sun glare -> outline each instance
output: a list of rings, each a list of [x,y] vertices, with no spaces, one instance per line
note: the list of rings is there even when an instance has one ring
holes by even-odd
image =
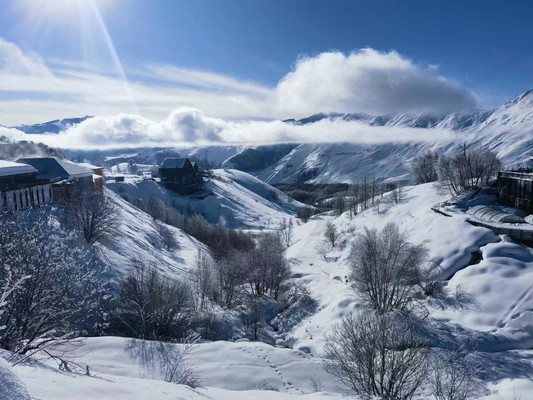
[[[58,23],[69,23],[69,21],[77,21],[79,15],[86,15],[91,12],[92,8],[96,6],[100,13],[107,13],[116,7],[118,1],[112,0],[99,1],[97,0],[21,0],[18,4],[24,14],[30,19],[34,21],[38,19],[50,21],[54,21]]]

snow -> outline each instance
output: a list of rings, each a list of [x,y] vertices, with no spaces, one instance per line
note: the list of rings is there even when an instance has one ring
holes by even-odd
[[[268,387],[283,392],[298,394],[309,393],[313,390],[310,379],[312,377],[321,382],[323,390],[339,392],[341,388],[325,371],[321,360],[291,349],[277,348],[261,342],[234,342],[219,341],[198,344],[187,358],[188,362],[194,365],[204,386],[213,387],[230,390],[254,390]],[[137,378],[164,380],[164,371],[161,371],[158,357],[162,348],[155,342],[115,337],[100,337],[90,338],[64,346],[80,365],[89,365],[92,373]],[[174,344],[169,348],[179,348],[184,345]]]
[[[187,235],[182,231],[172,226],[167,226],[174,236],[179,245],[174,251],[168,251],[163,245],[158,230],[158,222],[144,212],[138,209],[111,191],[106,190],[113,200],[119,213],[118,223],[112,240],[97,245],[101,252],[101,255],[114,270],[114,279],[119,279],[128,273],[132,267],[131,260],[140,260],[146,265],[154,266],[164,275],[176,277],[189,278],[189,271],[193,267],[199,251],[206,254],[208,251],[204,245],[195,239]]]
[[[450,290],[459,287],[476,299],[476,304],[465,310],[441,309],[428,302],[428,332],[438,339],[435,344],[445,346],[444,335],[475,343],[475,356],[482,360],[487,372],[488,390],[483,400],[511,399],[514,393],[525,399],[533,393],[533,351],[529,350],[533,345],[533,250],[483,228],[471,225],[466,214],[455,213],[450,217],[434,212],[431,207],[448,197],[434,183],[403,188],[403,197],[397,205],[388,194],[382,199],[379,212],[373,207],[350,219],[348,212],[340,216],[317,215],[308,222],[295,225],[292,245],[287,250],[295,280],[307,283],[311,296],[316,302],[316,310],[303,310],[280,324],[286,327],[287,343],[293,343],[293,348],[288,349],[257,342],[215,342],[199,344],[188,360],[196,366],[205,388],[195,389],[163,382],[163,373],[153,361],[158,349],[152,343],[114,337],[86,338],[77,348],[77,360],[82,366],[89,365],[93,376],[75,375],[38,364],[19,364],[14,368],[34,398],[61,400],[70,398],[83,399],[185,399],[242,400],[246,399],[305,400],[344,399],[344,388],[324,371],[320,357],[326,336],[347,312],[362,306],[361,300],[349,283],[349,248],[356,234],[367,228],[380,228],[391,222],[398,222],[413,243],[426,245],[431,257],[440,264]],[[172,255],[158,249],[155,221],[114,194],[115,199],[122,209],[121,241],[118,249],[108,248],[110,258],[124,257],[134,251],[146,251],[145,256],[162,257],[158,261],[168,273],[186,273],[189,264],[200,245],[178,230],[174,231],[185,249],[182,262],[172,263]],[[249,191],[264,199],[269,190],[247,174],[230,171],[217,171],[213,182],[220,182],[226,193]],[[334,223],[340,233],[341,246],[326,253],[327,259],[320,257],[319,250],[327,221]],[[312,393],[311,376],[320,383],[324,392]],[[472,263],[472,252],[483,255],[479,263]],[[160,186],[151,181],[149,188],[160,190]],[[124,186],[135,186],[140,182],[130,182]]]
[[[277,348],[261,343],[239,342],[216,342],[197,345],[188,362],[196,365],[203,387],[196,389],[164,382],[158,363],[158,345],[153,342],[114,337],[87,338],[68,345],[70,355],[83,367],[89,365],[91,376],[61,372],[49,365],[21,363],[14,368],[27,385],[32,396],[42,400],[70,398],[83,399],[181,399],[246,400],[250,399],[295,400],[341,399],[337,385],[322,367],[321,360],[293,350]],[[320,383],[322,392],[315,394],[311,378]]]
[[[0,176],[7,176],[24,174],[31,173],[37,173],[37,170],[33,167],[29,165],[20,163],[13,162],[2,160],[0,160]]]
[[[0,355],[0,399],[5,400],[30,400],[30,397],[25,386],[8,363]]]
[[[246,173],[235,170],[212,170],[213,178],[206,182],[201,192],[187,196],[176,193],[166,189],[153,180],[144,180],[139,177],[127,177],[124,183],[108,183],[107,187],[119,194],[128,196],[130,200],[140,199],[146,202],[152,197],[157,197],[167,201],[183,213],[192,211],[203,215],[209,223],[221,223],[230,227],[254,229],[271,229],[277,225],[283,220],[289,218],[305,205],[290,198],[282,192]]]

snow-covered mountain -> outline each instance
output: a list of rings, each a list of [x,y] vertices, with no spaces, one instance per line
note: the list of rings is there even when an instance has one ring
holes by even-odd
[[[409,180],[409,165],[412,158],[427,150],[451,153],[464,144],[471,148],[481,148],[493,150],[500,156],[506,165],[529,164],[533,155],[533,91],[529,91],[493,111],[451,114],[443,116],[435,116],[424,114],[406,114],[374,117],[364,114],[318,114],[298,121],[290,120],[285,122],[292,124],[312,124],[326,118],[333,120],[356,120],[371,126],[402,127],[409,128],[445,129],[451,131],[455,137],[453,141],[439,144],[419,143],[390,143],[377,145],[346,143],[301,144],[291,147],[285,147],[286,154],[273,151],[274,146],[259,146],[245,150],[225,161],[223,165],[238,169],[243,169],[270,183],[318,182],[323,183],[359,181],[370,176],[399,180]],[[266,154],[274,154],[269,163],[263,162],[264,167],[250,170],[251,160],[263,157]],[[327,138],[328,132],[323,133]]]
[[[439,144],[416,143],[357,144],[353,143],[297,143],[250,146],[233,145],[194,147],[121,149],[88,151],[80,150],[66,150],[68,157],[77,161],[88,161],[110,167],[120,162],[133,161],[140,164],[158,164],[166,157],[189,157],[205,168],[233,168],[250,173],[269,183],[288,183],[319,182],[323,183],[359,181],[370,176],[400,180],[409,180],[409,166],[411,159],[423,151],[430,150],[451,153],[464,144],[473,148],[486,148],[495,151],[507,165],[529,163],[533,153],[533,141],[530,137],[533,132],[533,91],[529,91],[494,110],[443,115],[417,114],[401,114],[376,116],[360,113],[322,113],[298,120],[285,120],[285,124],[308,125],[327,119],[334,121],[356,121],[374,127],[426,129],[430,136],[432,130],[439,131],[445,130],[454,135],[453,141]],[[45,132],[48,124],[54,133],[66,124],[74,124],[76,119],[70,119],[35,125],[16,127],[27,132]],[[328,131],[323,131],[323,137],[328,138]]]
[[[76,125],[92,117],[93,116],[83,116],[85,117],[59,119],[36,124],[31,124],[27,125],[25,124],[14,126],[8,127],[30,134],[57,133],[59,133],[65,130],[74,125]]]

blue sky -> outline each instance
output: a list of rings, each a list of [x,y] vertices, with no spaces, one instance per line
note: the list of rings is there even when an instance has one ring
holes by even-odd
[[[533,23],[533,3],[526,1],[425,1],[223,0],[21,0],[17,2],[0,0],[0,72],[5,74],[0,81],[0,125],[85,114],[109,114],[129,111],[153,119],[162,118],[178,107],[194,107],[212,116],[230,119],[266,119],[304,116],[317,111],[360,111],[375,113],[428,111],[441,112],[493,107],[533,87]],[[29,84],[23,76],[32,76],[38,84]],[[433,97],[443,100],[424,108]],[[382,86],[382,79],[390,79],[387,89]],[[360,97],[376,97],[369,104]],[[404,85],[391,95],[389,89]],[[307,82],[312,88],[302,88]]]

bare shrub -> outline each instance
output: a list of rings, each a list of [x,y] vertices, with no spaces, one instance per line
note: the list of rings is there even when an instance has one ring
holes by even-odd
[[[394,310],[407,310],[412,302],[420,267],[426,258],[427,252],[426,248],[421,245],[416,246],[408,242],[405,234],[401,232],[396,224],[389,223],[380,231],[373,229],[366,229],[357,239],[352,248],[350,259],[352,273],[356,288],[370,307],[379,312],[384,312]]]
[[[332,248],[329,242],[325,239],[324,239],[317,245],[315,249],[324,261],[328,261],[329,259],[328,255]]]
[[[475,304],[475,299],[469,294],[463,291],[461,286],[457,286],[454,292],[447,287],[447,281],[443,280],[443,272],[441,267],[437,263],[433,262],[428,266],[418,269],[418,273],[417,284],[424,295],[431,299],[433,305],[441,308],[466,309]]]
[[[121,283],[120,295],[117,301],[117,314],[125,329],[134,337],[151,340],[170,340],[183,337],[190,323],[192,311],[194,307],[192,293],[189,286],[185,282],[167,277],[162,277],[154,267],[143,266],[141,261],[136,260],[132,271]]]
[[[313,375],[308,375],[308,379],[309,381],[313,392],[321,392],[323,389],[322,383],[320,379],[317,376]]]
[[[306,222],[310,219],[314,212],[312,208],[310,207],[305,207],[298,211],[297,217],[301,219],[302,219],[302,221]]]
[[[414,328],[408,321],[393,314],[379,314],[371,312],[366,312],[356,316],[348,314],[327,339],[325,347],[326,365],[327,371],[338,379],[355,393],[360,395],[377,396],[388,399],[408,400],[417,394],[427,377],[427,353],[424,342],[418,337]]]
[[[326,240],[331,246],[333,248],[336,246],[338,238],[338,233],[336,228],[334,224],[330,221],[328,221],[326,225],[326,229],[324,233],[324,237]]]
[[[34,211],[0,216],[0,287],[8,287],[4,294],[3,308],[0,318],[0,347],[23,354],[37,348],[58,337],[65,336],[83,326],[85,321],[98,315],[98,308],[104,293],[104,284],[101,278],[102,268],[92,255],[77,244],[76,240],[60,227],[46,212]]]
[[[291,284],[286,294],[286,299],[288,304],[292,305],[293,304],[302,304],[307,302],[312,299],[308,286],[306,283],[298,280],[294,280]]]
[[[439,157],[437,153],[429,151],[413,159],[411,163],[411,173],[413,180],[415,184],[419,184],[433,182],[438,180],[438,175],[437,171],[438,161]]]
[[[494,152],[488,151],[467,151],[465,146],[460,153],[453,157],[447,157],[443,155],[439,158],[438,169],[439,179],[452,195],[456,196],[468,190],[476,190],[483,184],[488,182],[490,178],[494,177],[501,167],[501,162]]]
[[[164,381],[172,383],[186,385],[195,388],[201,385],[196,369],[187,359],[188,355],[195,350],[194,342],[189,340],[178,347],[169,343],[157,342],[160,349],[160,354],[164,375]]]
[[[339,196],[335,198],[334,207],[334,208],[336,215],[342,215],[346,208],[346,204],[344,196]]]
[[[166,209],[167,207],[164,202],[160,198],[154,197],[150,197],[145,207],[145,211],[150,215],[151,215],[154,220],[161,220],[164,218]]]
[[[468,350],[463,348],[459,348],[451,351],[442,351],[434,352],[430,358],[429,381],[433,395],[436,400],[466,400],[479,398],[484,387],[481,380],[477,377],[481,374],[481,366],[470,359]]]
[[[159,223],[157,227],[158,232],[160,236],[163,247],[168,251],[173,251],[179,248],[179,243],[176,239],[172,231],[165,224]]]
[[[189,357],[195,350],[197,339],[188,336],[183,342],[179,344],[156,341],[149,341],[134,339],[129,340],[127,344],[126,349],[134,359],[138,360],[145,370],[149,377],[156,378],[155,372],[158,371],[164,380],[170,383],[186,385],[195,388],[201,386],[201,382],[196,369],[195,365],[190,362]]]

